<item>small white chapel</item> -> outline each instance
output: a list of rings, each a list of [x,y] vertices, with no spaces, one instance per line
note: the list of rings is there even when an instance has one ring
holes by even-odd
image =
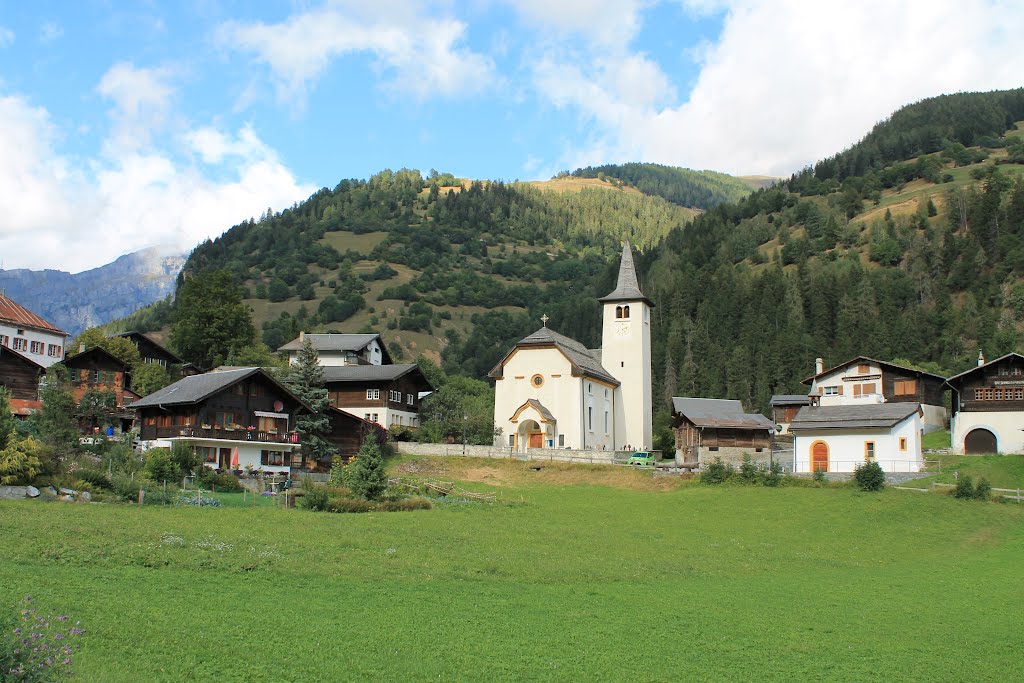
[[[547,327],[547,317],[542,318],[543,326],[517,343],[488,374],[495,380],[495,427],[501,429],[498,445],[520,452],[536,448],[560,448],[605,450],[650,449],[652,445],[651,302],[640,290],[629,241],[623,247],[616,289],[599,300],[603,306],[602,348],[592,349]]]

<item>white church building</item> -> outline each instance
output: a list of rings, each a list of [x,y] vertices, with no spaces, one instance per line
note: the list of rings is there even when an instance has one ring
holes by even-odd
[[[498,445],[523,452],[531,448],[560,448],[605,450],[650,449],[652,444],[651,301],[640,291],[629,241],[624,246],[615,290],[599,299],[603,306],[602,348],[592,349],[547,327],[545,317],[544,326],[517,343],[488,375],[495,380],[495,427],[501,430]]]

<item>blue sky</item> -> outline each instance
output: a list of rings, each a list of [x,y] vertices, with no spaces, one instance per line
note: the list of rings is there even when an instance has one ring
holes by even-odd
[[[648,161],[741,174],[785,175],[858,140],[872,125],[905,103],[944,92],[1020,87],[1024,65],[1018,46],[1024,23],[1024,10],[1015,2],[814,2],[799,0],[479,0],[421,3],[404,0],[271,3],[187,0],[180,2],[0,2],[0,216],[0,259],[4,267],[82,269],[101,265],[126,252],[161,243],[182,250],[268,208],[281,209],[347,177],[364,178],[383,168],[437,169],[472,178],[537,179],[586,164]]]

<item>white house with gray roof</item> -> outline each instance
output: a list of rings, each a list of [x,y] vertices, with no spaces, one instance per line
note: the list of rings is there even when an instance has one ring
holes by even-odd
[[[278,349],[279,352],[287,353],[290,365],[297,363],[298,353],[305,341],[310,341],[319,356],[319,364],[325,367],[336,366],[369,365],[389,365],[392,361],[379,334],[372,333],[362,334],[308,334],[300,331],[299,336]]]
[[[495,380],[495,426],[501,430],[498,444],[522,452],[532,448],[559,448],[617,450],[628,446],[634,449],[650,449],[652,444],[651,335],[651,303],[639,288],[629,242],[624,245],[616,289],[600,300],[603,305],[602,349],[592,349],[547,327],[547,317],[543,318],[544,326],[518,342],[488,374]]]
[[[862,405],[807,406],[801,409],[788,427],[793,436],[793,471],[798,472],[812,472],[816,470],[831,472],[853,472],[856,467],[872,460],[876,462],[887,472],[918,472],[923,466],[922,444],[923,425],[921,405],[913,403],[881,403]]]

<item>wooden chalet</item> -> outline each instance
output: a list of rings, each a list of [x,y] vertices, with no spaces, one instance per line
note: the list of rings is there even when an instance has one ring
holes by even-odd
[[[952,391],[951,444],[954,452],[967,454],[1024,453],[1024,355],[1010,353],[987,363],[979,356],[978,366],[948,379],[946,384]]]
[[[772,396],[770,402],[772,410],[772,419],[780,428],[782,434],[788,433],[788,427],[802,407],[810,405],[810,400],[809,396],[800,394],[792,395],[777,394]]]
[[[0,387],[4,388],[9,396],[12,414],[21,417],[26,417],[41,408],[39,389],[40,383],[46,372],[46,368],[32,359],[4,346],[0,346]]]
[[[147,334],[132,331],[114,335],[114,336],[127,339],[135,345],[139,352],[142,362],[159,365],[168,370],[173,366],[181,366],[185,364],[184,360],[160,344]]]
[[[136,414],[128,407],[140,397],[128,388],[130,381],[130,367],[100,346],[96,346],[69,357],[63,363],[68,368],[72,394],[77,404],[81,403],[86,394],[92,390],[112,393],[116,399],[114,408],[108,416],[109,421],[108,426],[114,427],[118,432],[130,430]],[[94,416],[86,421],[80,420],[80,427],[84,430],[95,430],[105,425],[98,424],[98,419]]]
[[[745,455],[749,455],[753,461],[769,460],[777,425],[763,415],[744,412],[742,405],[738,400],[673,397],[672,426],[676,433],[676,458],[685,463],[703,466],[716,458],[735,464],[741,463]]]
[[[186,377],[137,401],[134,405],[140,420],[140,441],[154,445],[179,441],[192,445],[200,451],[207,466],[223,470],[251,468],[275,472],[290,472],[293,453],[299,449],[300,439],[295,427],[295,416],[310,408],[266,371],[260,368],[240,368]]]
[[[332,405],[341,410],[384,427],[401,426],[415,429],[419,426],[420,394],[434,390],[416,364],[395,364],[391,365],[368,365],[328,366],[323,368],[324,379]]]

